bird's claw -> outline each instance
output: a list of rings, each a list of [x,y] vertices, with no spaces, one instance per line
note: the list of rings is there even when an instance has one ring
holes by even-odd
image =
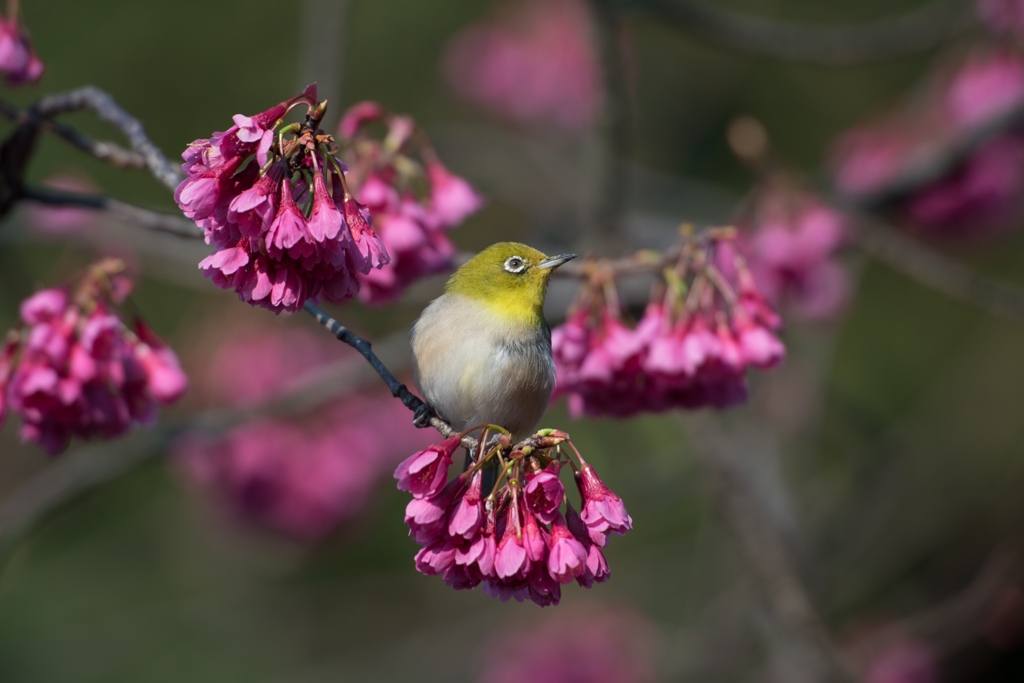
[[[413,425],[420,428],[428,427],[431,419],[437,416],[434,410],[427,404],[423,402],[414,412]]]

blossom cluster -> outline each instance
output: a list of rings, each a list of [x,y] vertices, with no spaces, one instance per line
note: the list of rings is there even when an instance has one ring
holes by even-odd
[[[429,436],[412,425],[405,407],[386,393],[364,392],[334,400],[300,418],[267,416],[244,422],[219,435],[194,431],[175,442],[173,453],[182,470],[231,515],[304,542],[323,538],[365,509],[377,482],[391,470],[404,452],[427,445]],[[203,356],[196,394],[211,405],[246,410],[271,401],[305,378],[322,374],[331,361],[337,362],[338,343],[301,327],[282,330],[266,325],[250,326],[217,322],[218,346]]]
[[[786,351],[775,333],[782,324],[737,250],[735,230],[717,229],[698,237],[687,236],[679,260],[664,270],[664,285],[655,288],[641,320],[632,329],[622,321],[611,275],[597,266],[594,278],[581,292],[565,323],[552,331],[552,347],[557,373],[555,396],[567,395],[570,414],[625,417],[645,411],[662,411],[675,408],[728,407],[746,399],[745,369],[749,368],[770,369],[782,360]]]
[[[204,230],[206,241],[218,249],[198,265],[218,287],[235,291],[241,300],[278,312],[299,310],[307,300],[322,295],[335,303],[351,299],[359,290],[358,274],[365,274],[390,262],[386,250],[369,223],[369,215],[348,190],[334,138],[318,128],[327,102],[318,102],[314,84],[298,95],[254,116],[235,115],[232,128],[193,142],[183,154],[186,177],[174,195],[183,213]],[[306,105],[306,121],[282,126],[283,119],[293,108]]]
[[[563,451],[563,444],[572,445],[565,433],[546,429],[538,434],[540,449],[510,450],[507,439],[481,458],[479,454],[468,469],[449,481],[447,477],[453,454],[460,444],[459,435],[410,456],[395,471],[399,489],[413,494],[404,518],[415,541],[422,546],[415,559],[417,570],[428,575],[440,575],[456,590],[476,588],[482,582],[485,594],[502,599],[531,600],[543,607],[559,603],[562,585],[575,580],[587,589],[611,576],[602,550],[611,531],[622,535],[633,526],[620,497],[605,486],[592,467],[572,448],[579,461],[578,467]],[[558,473],[565,464],[571,465],[582,503],[578,514],[569,501]],[[481,444],[486,443],[488,431],[484,429]]]
[[[842,307],[849,295],[849,284],[846,271],[834,256],[845,241],[848,229],[845,217],[810,194],[789,185],[784,179],[770,179],[754,195],[747,215],[738,222],[741,227],[746,228],[745,245],[750,268],[758,287],[773,304],[789,303],[791,311],[798,317],[809,319],[824,319],[832,316]]]
[[[377,103],[368,101],[356,104],[347,111],[340,123],[339,132],[344,144],[343,157],[350,167],[350,183],[357,198],[367,209],[391,258],[390,264],[360,275],[360,298],[369,303],[384,303],[397,298],[410,284],[419,279],[451,270],[455,249],[446,234],[482,207],[483,199],[464,179],[450,172],[440,160],[424,134],[410,117],[389,112]],[[379,128],[384,131],[383,137],[373,135]]]
[[[73,296],[67,289],[44,289],[23,302],[19,311],[23,326],[11,332],[0,357],[0,423],[9,409],[22,419],[21,439],[36,442],[53,455],[65,449],[73,436],[113,438],[126,432],[133,423],[151,423],[155,418],[157,404],[168,404],[180,398],[188,383],[175,355],[141,320],[136,319],[134,331],[128,329],[113,309],[127,295],[131,283],[115,273],[121,268],[116,262],[103,262],[93,268]]]
[[[653,683],[657,678],[655,671],[658,637],[657,627],[640,613],[625,609],[588,606],[571,607],[527,628],[514,630],[504,623],[480,647],[481,674],[476,680],[480,683],[597,683]]]
[[[17,5],[13,5],[14,11],[10,12],[8,18],[0,17],[0,71],[9,85],[37,82],[44,72],[44,65],[35,52],[27,31],[20,21],[17,10]]]
[[[832,160],[836,187],[850,197],[891,199],[910,222],[923,228],[948,233],[991,231],[1009,226],[1024,213],[1024,136],[1014,127],[994,135],[990,132],[1024,110],[1024,55],[1013,46],[979,47],[967,53],[963,60],[940,70],[916,97],[893,111],[844,133],[835,144]],[[939,168],[940,172],[922,175],[923,169]]]
[[[569,131],[582,132],[591,127],[603,96],[601,68],[593,39],[590,12],[584,0],[531,0],[506,8],[497,16],[470,27],[456,36],[447,47],[444,62],[445,75],[452,89],[463,98],[514,122],[529,123],[550,123]]]

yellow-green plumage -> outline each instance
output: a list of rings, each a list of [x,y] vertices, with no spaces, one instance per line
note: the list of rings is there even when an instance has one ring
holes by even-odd
[[[550,333],[541,311],[551,271],[575,255],[564,255],[552,258],[524,244],[506,242],[493,245],[462,266],[448,281],[443,295],[429,304],[412,329],[413,378],[427,402],[457,430],[483,423],[499,424],[509,430],[517,440],[530,434],[543,414],[554,386],[555,370],[551,356]]]

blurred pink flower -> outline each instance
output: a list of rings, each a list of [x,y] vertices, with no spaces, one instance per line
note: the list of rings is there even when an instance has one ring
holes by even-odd
[[[359,296],[365,302],[376,304],[392,301],[417,280],[450,270],[456,250],[446,234],[483,206],[483,198],[463,179],[446,168],[411,117],[393,114],[374,102],[361,102],[350,108],[343,118],[339,131],[348,140],[344,157],[351,168],[350,181],[361,208],[360,219],[354,215],[355,202],[346,205],[346,216],[353,214],[350,225],[371,220],[390,259],[390,263],[373,270],[364,268],[358,276],[361,286]],[[367,124],[381,121],[388,127],[383,139],[369,131]]]
[[[173,452],[187,473],[240,517],[308,542],[323,537],[364,509],[378,480],[393,470],[404,453],[428,445],[432,435],[412,426],[409,410],[387,393],[366,393],[336,400],[300,420],[262,418],[233,428],[220,437],[191,432],[177,442]],[[206,371],[196,373],[201,379],[198,390],[215,406],[247,406],[268,401],[298,381],[316,374],[343,353],[338,342],[328,335],[297,327],[281,329],[260,326],[255,328],[238,327],[218,336],[218,347],[202,361]]]
[[[16,12],[6,18],[0,17],[0,70],[9,85],[13,85],[38,81],[44,70],[44,65],[36,54],[26,30],[21,24]]]
[[[534,683],[651,683],[655,680],[654,663],[656,637],[654,626],[638,613],[589,608],[557,614],[543,622],[518,631],[511,631],[505,625],[481,647],[482,672],[476,680],[480,683],[520,683],[525,680]]]
[[[975,4],[979,18],[987,25],[989,29],[997,33],[1020,34],[1024,33],[1024,3],[1019,0],[977,0]]]
[[[998,52],[976,52],[971,54],[966,61],[953,75],[946,94],[946,105],[954,125],[966,128],[973,128],[990,122],[999,117],[1024,106],[1024,60],[1016,52],[1002,51]]]
[[[716,279],[696,274],[687,289],[702,294],[685,307],[677,298],[677,289],[671,286],[653,296],[636,328],[627,327],[597,286],[585,287],[565,323],[552,330],[552,349],[557,375],[554,399],[566,394],[570,415],[627,417],[644,411],[657,412],[675,408],[727,407],[746,400],[745,369],[750,368],[767,369],[782,361],[786,350],[775,334],[781,322],[736,250],[735,235],[715,235],[691,253],[697,267],[686,266],[691,273],[705,269],[704,259],[712,260]]]
[[[994,230],[1011,225],[1021,214],[1024,191],[1024,139],[1014,134],[1002,134],[975,149],[960,165],[944,177],[914,192],[906,200],[905,211],[910,220],[923,227],[948,232],[967,232],[976,233]]]
[[[937,683],[940,679],[936,653],[932,648],[920,641],[908,639],[884,651],[871,662],[864,683]]]
[[[320,539],[363,510],[380,478],[394,467],[396,459],[411,446],[427,438],[411,424],[410,412],[398,401],[389,396],[359,396],[335,404],[322,412],[317,420],[302,424],[264,418],[232,429],[221,437],[208,437],[195,432],[178,441],[173,451],[190,475],[238,515],[279,532],[307,541]]]
[[[133,423],[151,423],[155,418],[157,404],[168,404],[178,400],[189,384],[173,352],[140,320],[133,334],[114,313],[113,301],[104,293],[110,290],[88,279],[119,280],[114,271],[100,273],[97,267],[78,288],[73,301],[65,289],[41,290],[21,304],[22,327],[11,333],[0,362],[0,421],[8,409],[21,418],[21,439],[38,443],[52,455],[64,450],[73,436],[113,438],[127,432]]]
[[[590,127],[602,98],[601,73],[592,37],[591,18],[586,3],[581,0],[527,0],[508,6],[494,18],[472,26],[454,37],[447,47],[443,61],[444,73],[451,87],[463,98],[513,121],[550,123],[571,131],[580,132]]]
[[[25,213],[33,228],[41,232],[57,235],[72,234],[90,229],[98,223],[98,212],[91,209],[46,206],[38,203],[32,203],[26,206]],[[44,186],[58,190],[82,194],[95,194],[98,189],[95,183],[88,179],[78,175],[59,174],[43,181]]]
[[[811,319],[823,319],[835,315],[848,299],[849,287],[846,272],[833,256],[845,241],[848,230],[845,217],[812,197],[785,188],[779,194],[767,193],[756,201],[750,220],[752,233],[748,241],[748,252],[750,269],[761,290],[774,304],[790,303],[795,316]]]

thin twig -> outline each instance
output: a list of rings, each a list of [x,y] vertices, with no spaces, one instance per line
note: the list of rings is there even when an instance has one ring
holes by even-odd
[[[168,189],[175,190],[183,178],[180,170],[173,165],[156,145],[149,140],[141,123],[119,106],[109,94],[93,86],[87,86],[76,90],[46,96],[33,105],[29,111],[29,121],[47,120],[59,114],[82,110],[89,110],[106,123],[115,127],[125,135],[135,153],[140,156],[153,176]]]
[[[396,378],[372,350],[371,344],[351,331],[310,301],[306,301],[304,309],[339,340],[357,350],[368,362],[386,384],[394,397],[399,398],[405,406],[415,413],[418,422],[431,426],[447,438],[459,433],[449,423],[431,413],[427,404],[409,391],[407,387]],[[467,436],[462,439],[463,445],[472,452],[479,446],[477,440]]]
[[[142,155],[109,141],[98,141],[78,131],[72,127],[55,121],[46,120],[39,122],[39,127],[43,130],[54,134],[88,154],[119,168],[133,168],[142,169],[146,168],[146,162]],[[19,124],[29,122],[29,112],[0,99],[0,116]]]
[[[726,437],[708,415],[689,414],[679,419],[693,446],[693,450],[710,481],[715,498],[748,559],[771,610],[780,624],[799,643],[806,670],[814,674],[812,680],[825,682],[848,683],[853,680],[842,657],[800,576],[799,563],[783,535],[771,522],[771,514],[763,509]]]
[[[105,211],[130,223],[152,230],[190,239],[202,239],[204,235],[203,230],[192,221],[178,216],[156,212],[100,195],[89,195],[66,192],[43,187],[26,187],[22,189],[21,198],[56,207],[75,207]]]
[[[604,79],[604,104],[601,124],[603,129],[604,147],[603,169],[599,177],[594,212],[589,221],[596,229],[597,235],[605,248],[612,249],[620,247],[626,206],[628,202],[628,172],[626,161],[630,151],[630,106],[622,41],[624,26],[623,18],[614,11],[607,0],[591,0],[590,4]]]
[[[1012,285],[992,280],[976,273],[969,268],[943,255],[869,214],[856,214],[857,227],[852,236],[858,246],[870,256],[909,276],[919,283],[954,298],[974,305],[996,315],[1024,323],[1024,290]]]
[[[961,0],[934,0],[912,11],[893,17],[861,24],[836,26],[802,24],[756,17],[720,8],[708,0],[697,2],[690,0],[618,0],[622,10],[670,21],[696,39],[717,44],[735,51],[755,56],[833,66],[842,66],[881,61],[925,51],[969,28],[975,22],[972,4]]]

